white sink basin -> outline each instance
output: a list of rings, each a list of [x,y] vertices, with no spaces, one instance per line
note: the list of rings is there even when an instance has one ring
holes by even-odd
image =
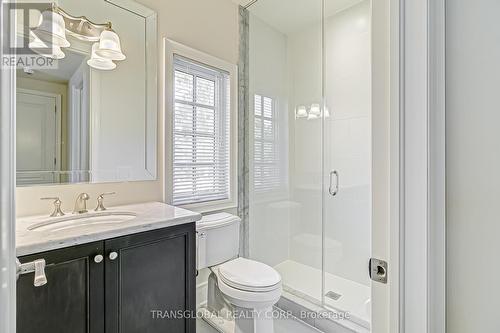
[[[27,229],[30,231],[59,231],[71,228],[93,225],[91,226],[105,226],[122,223],[129,220],[136,218],[137,214],[132,212],[120,211],[101,211],[99,212],[92,212],[81,214],[71,214],[59,217],[53,217],[43,221],[31,224]]]

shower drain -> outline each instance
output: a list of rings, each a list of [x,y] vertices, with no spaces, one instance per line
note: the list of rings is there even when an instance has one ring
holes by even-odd
[[[329,291],[324,295],[327,297],[331,299],[336,301],[336,300],[340,299],[341,296],[342,298],[342,295],[334,292],[333,291]]]

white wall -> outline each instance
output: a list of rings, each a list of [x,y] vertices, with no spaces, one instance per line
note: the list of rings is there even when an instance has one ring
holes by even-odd
[[[171,0],[167,1],[151,0],[140,0],[139,2],[158,12],[158,43],[159,47],[158,86],[158,179],[154,181],[95,184],[77,184],[57,186],[42,186],[17,188],[16,193],[17,197],[16,206],[18,216],[49,213],[51,208],[48,203],[38,200],[43,196],[59,196],[63,202],[63,209],[71,212],[77,194],[81,192],[89,192],[92,202],[99,193],[106,191],[116,191],[118,195],[108,198],[110,205],[124,204],[136,202],[159,201],[163,199],[163,112],[162,101],[164,88],[162,75],[164,66],[161,53],[163,37],[167,37],[235,64],[238,60],[238,9],[237,5],[228,0]]]
[[[446,159],[447,187],[447,327],[448,333],[500,332],[500,320],[498,313],[500,306],[499,262],[500,246],[500,129],[500,93],[500,21],[498,17],[500,2],[493,0],[454,0],[447,2],[446,99],[447,155]]]

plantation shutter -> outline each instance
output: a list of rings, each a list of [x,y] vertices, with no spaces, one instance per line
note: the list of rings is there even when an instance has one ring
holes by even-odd
[[[174,60],[173,157],[173,205],[179,205],[229,199],[230,195],[230,167],[229,154],[230,150],[229,83],[229,73],[195,62],[183,57],[175,55]]]
[[[280,189],[282,182],[282,173],[280,167],[278,131],[278,122],[275,104],[272,98],[259,95],[255,95],[254,98],[254,190],[257,192],[270,192]]]

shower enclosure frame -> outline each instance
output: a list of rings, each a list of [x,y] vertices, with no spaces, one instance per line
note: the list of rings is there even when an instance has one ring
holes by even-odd
[[[371,128],[377,132],[377,139],[372,142],[373,147],[381,149],[385,152],[376,161],[372,161],[376,166],[372,168],[373,192],[377,190],[384,194],[379,196],[372,196],[372,229],[377,231],[372,234],[372,256],[389,262],[389,284],[372,283],[372,318],[378,318],[372,324],[373,332],[399,332],[402,310],[400,294],[399,262],[400,244],[400,196],[400,147],[399,142],[400,136],[399,107],[399,62],[388,60],[392,58],[399,59],[399,0],[378,0],[371,1],[372,23],[372,68],[376,68],[372,73],[372,112],[383,114]],[[322,245],[322,294],[321,304],[325,309],[324,295],[325,253]],[[321,225],[323,242],[325,235],[324,229],[326,224],[323,208]],[[322,70],[322,95],[325,96],[325,74]],[[324,180],[321,185],[322,199],[324,202],[325,185]],[[324,19],[324,11],[325,1],[322,0],[322,19]],[[324,20],[321,26],[324,45]],[[325,59],[323,46],[322,51],[323,69]],[[325,168],[322,160],[322,174],[325,175]],[[256,3],[252,0],[246,8]],[[367,259],[367,275],[368,273],[368,257]],[[398,97],[390,99],[393,95]],[[323,97],[323,107],[325,102]]]
[[[389,285],[372,282],[372,318],[380,318],[372,322],[372,332],[438,333],[444,332],[445,326],[445,160],[445,124],[444,33],[445,11],[445,0],[419,2],[404,0],[376,0],[372,4],[372,39],[372,66],[378,68],[372,72],[372,108],[390,110],[390,117],[386,121],[375,124],[387,130],[387,143],[389,147],[386,165],[389,181],[387,190],[390,194],[388,201],[379,203],[387,206],[387,211],[380,211],[378,224],[374,224],[372,239],[379,250],[372,253],[372,257],[385,258],[389,261]],[[373,183],[379,182],[374,171]],[[384,300],[377,305],[377,301],[381,295]],[[257,2],[253,0],[245,8]]]

